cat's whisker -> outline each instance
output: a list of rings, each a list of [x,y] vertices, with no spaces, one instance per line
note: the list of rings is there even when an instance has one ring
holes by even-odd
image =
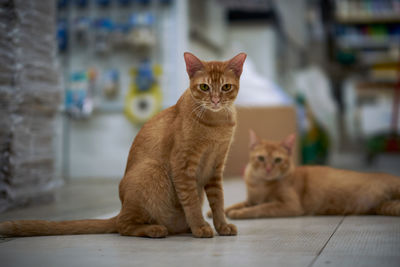
[[[205,113],[206,109],[203,105],[202,111],[201,109],[200,119],[200,121]]]
[[[192,111],[192,113],[194,112],[196,117],[200,120],[201,120],[205,112],[206,108],[205,109],[205,104],[201,102],[201,103],[197,104],[199,105],[195,107]]]
[[[196,113],[197,116],[197,110],[198,112],[201,108],[202,106],[203,105],[199,104],[194,108],[193,107],[193,111],[192,109],[190,116],[191,115],[194,113]]]
[[[192,111],[190,115],[192,115],[194,112],[196,116],[199,117],[199,112],[200,114],[202,107],[203,109],[203,105],[200,103],[201,104],[197,104],[197,105]]]
[[[225,106],[223,108],[224,112],[225,110],[226,116],[226,121],[229,121],[229,117],[230,113],[229,109]]]

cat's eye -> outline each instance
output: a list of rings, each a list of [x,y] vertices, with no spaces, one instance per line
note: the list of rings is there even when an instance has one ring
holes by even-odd
[[[202,91],[208,91],[210,89],[208,85],[206,84],[200,84],[200,86],[199,86]]]
[[[265,160],[264,156],[261,156],[261,155],[257,157],[259,161],[264,161]]]
[[[228,92],[227,91],[231,90],[232,86],[231,84],[224,84],[222,87],[222,91]]]
[[[278,157],[274,159],[274,163],[276,163],[277,164],[282,162],[282,158]]]

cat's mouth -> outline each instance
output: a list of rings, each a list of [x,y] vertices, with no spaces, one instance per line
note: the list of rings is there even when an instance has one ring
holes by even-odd
[[[253,177],[256,178],[258,181],[263,182],[270,182],[275,181],[280,179],[280,176],[278,175],[266,175],[265,173],[261,173],[258,175]]]
[[[219,103],[211,103],[213,104],[209,104],[208,107],[211,111],[216,112],[220,111],[222,109],[222,105]]]
[[[275,181],[280,179],[282,177],[279,175],[268,175],[264,177],[264,180],[267,181]]]
[[[282,176],[278,173],[274,172],[274,170],[269,168],[267,168],[263,170],[261,175],[261,179],[265,181],[272,181],[277,180]]]

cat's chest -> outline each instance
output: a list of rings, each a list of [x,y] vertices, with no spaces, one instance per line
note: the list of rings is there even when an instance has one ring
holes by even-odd
[[[189,154],[192,154],[192,158],[197,163],[196,172],[196,178],[200,186],[205,186],[215,173],[216,169],[219,164],[223,164],[225,157],[230,145],[234,129],[234,127],[215,127],[211,128],[207,127],[203,128],[199,127],[194,131],[190,132],[188,140],[190,140],[190,144]]]
[[[217,164],[223,161],[225,155],[224,151],[226,151],[228,144],[217,142],[211,142],[204,147],[199,160],[197,168],[197,178],[199,185],[203,186],[208,183],[209,179],[215,174]]]
[[[248,186],[248,201],[253,204],[259,204],[264,203],[269,201],[273,198],[274,192],[272,192],[271,188],[258,185],[251,185],[253,186]]]

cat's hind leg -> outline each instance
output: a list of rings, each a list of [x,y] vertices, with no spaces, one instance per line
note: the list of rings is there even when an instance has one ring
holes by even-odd
[[[117,228],[119,233],[124,236],[150,237],[155,238],[160,238],[168,236],[168,231],[166,227],[162,225],[156,224],[151,224],[151,219],[142,208],[134,204],[128,206],[126,202],[122,208],[120,213],[117,218]]]
[[[400,200],[389,200],[384,202],[377,207],[375,211],[377,215],[396,216],[400,216]]]
[[[169,234],[186,233],[189,227],[186,222],[185,215],[176,195],[172,182],[167,173],[158,162],[149,159],[143,160],[130,169],[126,174],[120,185],[120,195],[122,203],[122,209],[117,221],[118,229],[121,235],[125,235],[151,237],[163,237]]]
[[[167,236],[169,232],[167,228],[158,218],[163,211],[159,209],[154,210],[154,203],[166,197],[162,194],[160,194],[160,187],[164,188],[163,182],[159,177],[163,175],[157,166],[152,166],[147,162],[143,162],[133,167],[126,173],[120,184],[120,196],[122,204],[121,211],[117,218],[117,228],[120,235],[129,236],[148,237],[159,238]]]

